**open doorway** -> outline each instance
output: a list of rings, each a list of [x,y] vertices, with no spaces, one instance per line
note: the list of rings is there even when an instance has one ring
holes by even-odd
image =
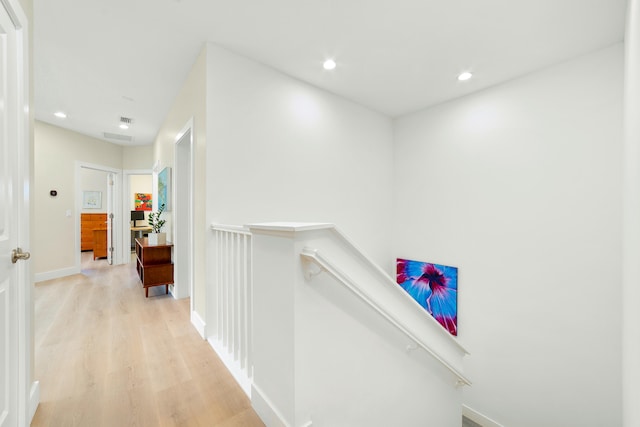
[[[75,175],[77,200],[76,207],[77,228],[76,253],[76,268],[80,271],[83,260],[101,261],[110,264],[117,263],[117,244],[119,239],[114,230],[118,230],[121,221],[118,211],[120,192],[120,182],[121,172],[116,169],[100,165],[77,162]]]
[[[145,237],[152,230],[148,223],[148,217],[152,210],[154,204],[153,195],[153,178],[152,171],[148,170],[128,170],[124,171],[123,214],[127,219],[122,230],[123,254],[123,263],[134,262],[135,258],[132,254],[135,248],[135,238],[140,237]]]

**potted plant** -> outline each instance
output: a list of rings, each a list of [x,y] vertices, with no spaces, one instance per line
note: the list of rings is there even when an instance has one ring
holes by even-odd
[[[156,245],[161,244],[166,244],[166,233],[161,232],[162,228],[166,221],[160,218],[165,208],[165,204],[162,204],[157,212],[153,212],[149,214],[148,221],[149,224],[152,228],[152,232],[148,234],[148,243]]]

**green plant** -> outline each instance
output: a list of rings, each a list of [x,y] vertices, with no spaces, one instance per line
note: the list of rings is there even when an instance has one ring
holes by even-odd
[[[162,204],[157,212],[153,212],[149,214],[148,221],[149,225],[151,226],[154,233],[160,233],[162,228],[166,222],[164,219],[160,219],[161,215],[165,208],[165,204]]]

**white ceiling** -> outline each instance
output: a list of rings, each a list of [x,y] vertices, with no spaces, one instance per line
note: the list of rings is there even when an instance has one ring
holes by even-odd
[[[152,144],[161,124],[204,43],[210,41],[372,109],[394,117],[428,107],[622,41],[627,0],[218,0],[34,0],[34,81],[36,119],[112,142],[120,141],[104,138],[104,132],[131,136],[134,144]],[[339,66],[332,73],[321,69],[324,58],[334,56]],[[125,131],[118,128],[120,116],[134,118],[134,126]],[[472,70],[474,78],[466,82],[457,82],[456,75],[463,70]],[[52,115],[61,109],[69,116],[61,121]]]

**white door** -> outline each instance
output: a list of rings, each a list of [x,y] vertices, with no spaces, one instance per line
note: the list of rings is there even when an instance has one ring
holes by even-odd
[[[29,424],[26,420],[25,363],[28,359],[25,343],[27,339],[24,323],[27,316],[24,308],[26,289],[30,284],[25,263],[29,253],[21,253],[18,246],[28,240],[27,179],[28,173],[27,152],[27,138],[25,124],[25,95],[26,82],[24,76],[24,32],[20,27],[26,23],[17,23],[24,14],[18,9],[6,10],[14,4],[18,7],[13,1],[1,1],[0,12],[0,347],[0,427],[10,427]]]

